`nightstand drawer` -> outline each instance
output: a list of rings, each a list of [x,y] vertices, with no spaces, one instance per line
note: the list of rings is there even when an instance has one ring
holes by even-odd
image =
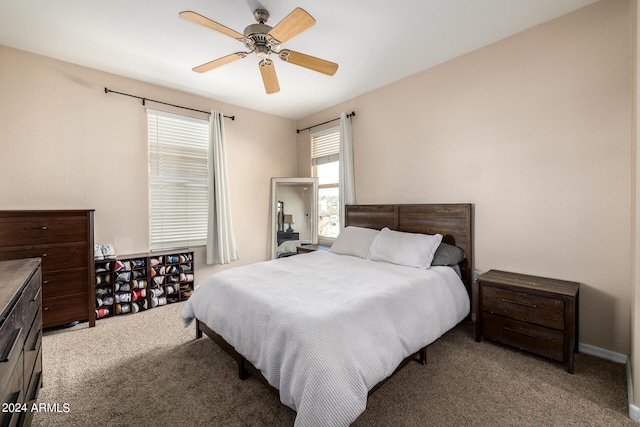
[[[484,312],[482,316],[485,338],[489,339],[524,350],[559,361],[565,361],[564,356],[564,333],[560,331],[491,314]]]
[[[564,316],[565,311],[564,300],[536,295],[525,292],[520,292],[503,289],[484,284],[482,295],[482,306],[484,311],[508,317],[515,319],[540,325],[560,330],[564,329]]]

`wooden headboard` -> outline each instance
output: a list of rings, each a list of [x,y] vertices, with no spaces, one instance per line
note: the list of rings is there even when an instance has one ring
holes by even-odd
[[[455,245],[463,249],[467,259],[460,264],[462,279],[470,295],[473,278],[473,263],[474,259],[473,244],[473,215],[472,204],[371,204],[369,205],[346,205],[345,210],[345,225],[379,229],[386,227],[398,231],[427,234],[443,234],[443,242]]]

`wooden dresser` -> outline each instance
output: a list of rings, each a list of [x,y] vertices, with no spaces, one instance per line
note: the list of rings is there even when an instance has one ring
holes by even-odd
[[[41,292],[42,286],[41,263],[40,258],[0,261],[0,393],[3,405],[0,414],[0,426],[17,426],[30,425],[33,414],[32,405],[36,403],[38,393],[42,384],[42,305]]]
[[[476,311],[476,342],[483,337],[565,363],[568,372],[573,373],[574,365],[574,353],[577,349],[578,341],[578,309],[579,283],[494,270],[478,276],[478,297]]]
[[[75,321],[89,321],[90,327],[95,325],[94,295],[93,282],[95,280],[93,222],[94,210],[16,211],[0,211],[0,260],[18,259],[37,257],[42,259],[43,292],[43,324],[45,328],[66,324]]]

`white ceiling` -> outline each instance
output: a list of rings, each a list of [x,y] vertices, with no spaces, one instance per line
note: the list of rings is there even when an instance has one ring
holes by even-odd
[[[398,0],[394,1],[334,0],[243,0],[239,1],[221,0],[0,0],[0,44],[85,66],[293,119],[300,118],[421,71],[589,4],[596,0]],[[263,7],[271,13],[269,25],[274,26],[296,7],[302,7],[316,19],[316,25],[287,42],[283,47],[339,63],[339,71],[332,77],[274,59],[281,91],[271,95],[265,94],[255,55],[251,56],[203,74],[194,73],[191,68],[245,48],[240,42],[214,31],[179,18],[179,11],[192,10],[242,33],[246,26],[254,23],[253,10]]]

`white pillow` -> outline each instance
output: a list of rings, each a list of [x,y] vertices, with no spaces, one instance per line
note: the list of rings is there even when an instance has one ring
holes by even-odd
[[[340,233],[331,247],[330,251],[337,254],[354,256],[366,259],[368,257],[371,245],[375,237],[379,234],[378,230],[360,227],[350,226],[346,226]]]
[[[375,238],[371,246],[369,259],[376,261],[380,261],[407,266],[426,269],[430,267],[435,253],[442,240],[443,236],[439,234],[431,235],[393,231],[387,228],[383,228]]]

